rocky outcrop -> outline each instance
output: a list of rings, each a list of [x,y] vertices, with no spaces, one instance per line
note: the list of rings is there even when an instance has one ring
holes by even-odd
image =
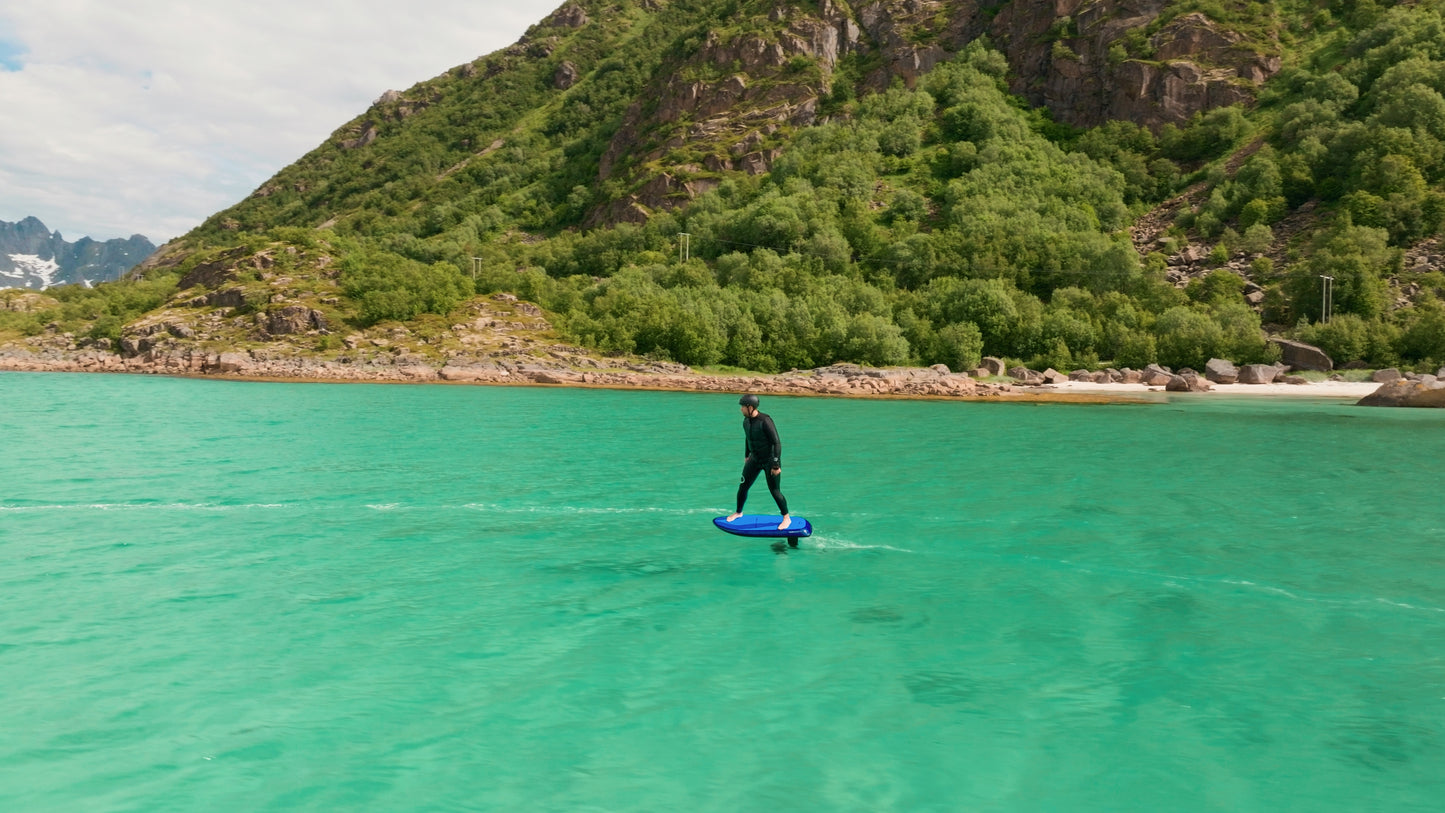
[[[1383,384],[1373,393],[1360,400],[1357,405],[1364,406],[1432,408],[1445,408],[1445,381],[1437,379],[1412,381],[1405,379],[1398,379]]]
[[[302,333],[314,330],[326,330],[329,325],[325,316],[321,311],[299,305],[291,305],[267,313],[267,331],[273,335],[286,335]]]
[[[1155,364],[1150,364],[1141,372],[1140,383],[1149,386],[1167,386],[1174,377],[1172,372]]]
[[[769,170],[779,151],[765,142],[785,126],[808,126],[816,120],[819,99],[831,91],[833,70],[841,58],[861,48],[862,31],[844,6],[830,0],[822,0],[816,14],[778,4],[772,13],[773,29],[709,34],[695,53],[688,55],[683,64],[665,71],[647,97],[631,106],[599,163],[599,181],[661,158],[680,147],[713,146],[707,168],[708,172],[741,171],[757,175]],[[714,180],[705,184],[685,179],[704,168],[664,170],[669,182],[658,186],[655,178],[642,180],[629,196],[590,214],[588,225],[643,219],[653,211],[677,207],[716,185]],[[672,134],[648,151],[636,149],[647,133],[672,130]],[[819,69],[793,76],[799,59]],[[697,75],[721,75],[717,80],[697,79]]]
[[[1165,386],[1167,392],[1207,392],[1211,390],[1211,386],[1207,380],[1191,372],[1172,376]]]
[[[23,292],[15,289],[0,289],[0,311],[6,311],[18,313],[32,313],[50,309],[58,306],[59,302],[54,297],[38,293]]]
[[[881,90],[897,79],[912,88],[923,75],[977,39],[986,37],[1007,56],[1013,91],[1052,111],[1056,118],[1079,127],[1121,118],[1159,129],[1165,124],[1184,124],[1198,111],[1252,101],[1255,88],[1281,69],[1278,44],[1252,42],[1198,12],[1175,17],[1156,30],[1138,55],[1120,51],[1128,33],[1151,28],[1168,5],[1164,0],[1060,0],[1049,4],[936,3],[917,0],[877,0],[854,5],[822,0],[812,8],[774,4],[769,18],[774,26],[713,30],[695,52],[663,70],[648,95],[630,108],[599,164],[600,181],[657,161],[680,147],[710,147],[707,170],[760,173],[770,169],[774,154],[755,148],[783,127],[813,124],[820,100],[832,92],[838,63],[851,54],[867,54],[875,66],[862,82],[867,89]],[[674,207],[696,193],[695,187],[680,195],[642,187],[625,199],[590,214],[588,225],[645,218],[652,211]],[[648,133],[671,133],[646,151],[636,149]],[[576,82],[562,64],[553,78],[560,89]],[[558,24],[569,5],[548,20]],[[815,67],[799,72],[799,63]]]
[[[1249,364],[1239,368],[1237,383],[1255,385],[1272,383],[1281,371],[1273,365]]]
[[[1334,363],[1326,353],[1318,347],[1300,342],[1278,338],[1269,338],[1269,342],[1279,347],[1282,353],[1282,362],[1291,369],[1329,372],[1334,369]]]
[[[587,25],[590,20],[585,10],[576,3],[567,3],[543,21],[542,26],[553,26],[576,29]]]
[[[581,77],[581,73],[576,65],[569,61],[564,61],[558,67],[553,76],[553,86],[560,90],[565,90],[575,85]]]
[[[1049,107],[1058,119],[1077,126],[1095,126],[1111,119],[1126,119],[1158,130],[1164,124],[1183,124],[1198,111],[1252,101],[1255,89],[1282,68],[1279,43],[1271,41],[1264,49],[1198,12],[1175,17],[1157,30],[1136,54],[1125,47],[1127,33],[1149,29],[1170,4],[1163,0],[1057,0],[1053,4],[1005,3],[985,31],[1007,56],[1013,72],[1012,89],[1036,104]]]
[[[1205,364],[1205,376],[1208,381],[1218,384],[1233,384],[1237,382],[1239,377],[1239,370],[1232,362],[1223,359],[1212,358]]]

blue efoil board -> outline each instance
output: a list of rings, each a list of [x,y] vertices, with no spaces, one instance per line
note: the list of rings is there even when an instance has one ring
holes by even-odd
[[[740,536],[760,538],[794,538],[811,536],[813,528],[806,518],[793,515],[789,529],[779,530],[777,526],[782,522],[782,515],[745,515],[730,523],[726,521],[726,517],[716,517],[713,521],[718,528],[728,533]]]

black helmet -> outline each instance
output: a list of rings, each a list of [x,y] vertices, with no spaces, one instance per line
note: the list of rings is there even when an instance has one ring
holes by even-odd
[[[740,397],[739,404],[742,406],[757,408],[760,402],[758,396],[753,394],[745,394]]]

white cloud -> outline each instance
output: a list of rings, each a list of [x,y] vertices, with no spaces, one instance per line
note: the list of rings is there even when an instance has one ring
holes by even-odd
[[[151,0],[10,0],[0,11],[0,112],[0,220],[14,221],[33,214],[72,240],[85,236],[103,239],[140,233],[159,243],[185,232],[211,214],[243,198],[273,174],[323,141],[333,130],[360,113],[386,89],[403,89],[514,42],[528,26],[546,16],[560,0],[535,5],[495,0],[256,0],[245,3]]]

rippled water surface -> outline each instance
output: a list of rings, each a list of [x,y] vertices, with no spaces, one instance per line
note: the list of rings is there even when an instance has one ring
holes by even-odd
[[[1154,406],[1061,406],[764,398],[784,438],[784,491],[818,533],[790,553],[717,533],[709,519],[729,508],[741,459],[740,421],[733,396],[480,387],[248,384],[130,377],[0,374],[0,809],[22,811],[532,810],[870,811],[1439,810],[1445,792],[1445,413],[1365,409],[1334,402],[1189,400]],[[761,481],[749,507],[773,510]]]

